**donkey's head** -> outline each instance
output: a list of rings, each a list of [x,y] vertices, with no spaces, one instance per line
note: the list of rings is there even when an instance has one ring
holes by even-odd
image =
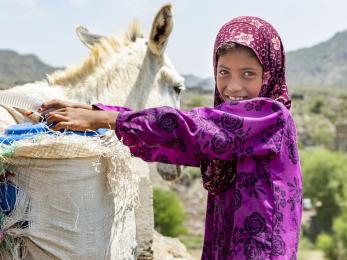
[[[173,27],[172,6],[169,4],[162,7],[154,18],[150,34],[148,39],[143,37],[138,23],[134,22],[122,37],[106,37],[91,33],[85,28],[81,26],[77,27],[76,31],[79,38],[91,51],[89,58],[80,67],[72,67],[49,76],[49,82],[53,85],[61,85],[66,86],[66,96],[73,99],[89,103],[98,102],[126,106],[136,110],[151,107],[166,105],[179,108],[180,92],[185,89],[183,77],[177,72],[165,53],[166,47]],[[173,165],[158,164],[157,168],[163,179],[173,179],[180,175],[180,168]]]
[[[127,33],[120,37],[108,37],[92,34],[86,29],[80,26],[76,30],[80,39],[87,47],[91,49],[91,53],[89,57],[81,66],[69,68],[55,73],[49,77],[49,82],[53,85],[58,85],[69,86],[66,90],[69,98],[87,102],[101,102],[126,106],[136,109],[158,106],[167,105],[175,107],[179,107],[179,99],[180,93],[184,88],[184,80],[175,69],[165,53],[165,49],[171,32],[173,27],[172,9],[171,5],[165,5],[159,11],[154,19],[150,34],[148,39],[143,37],[138,23],[133,22]]]

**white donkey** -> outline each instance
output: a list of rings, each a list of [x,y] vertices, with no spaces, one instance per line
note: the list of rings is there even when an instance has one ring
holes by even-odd
[[[17,86],[5,91],[27,94],[45,101],[55,98],[81,102],[89,104],[98,102],[129,107],[135,110],[157,106],[167,105],[179,108],[180,102],[180,92],[185,89],[184,80],[175,69],[167,56],[164,52],[173,27],[172,6],[168,4],[163,6],[154,18],[149,39],[143,38],[138,22],[133,22],[128,31],[119,37],[106,37],[89,33],[87,29],[80,26],[76,30],[80,39],[91,51],[90,55],[81,65],[72,67],[59,71],[47,76],[47,80]],[[0,133],[7,125],[24,122],[28,120],[21,111],[0,106]],[[180,168],[175,166],[157,164],[157,169],[164,179],[172,179],[180,174]]]
[[[164,52],[173,26],[172,5],[164,5],[155,16],[148,40],[143,37],[138,23],[134,22],[126,33],[117,37],[105,37],[89,33],[87,29],[81,27],[77,27],[77,33],[80,39],[91,51],[89,56],[81,65],[68,68],[48,75],[46,80],[14,87],[5,91],[30,95],[44,101],[52,99],[62,99],[91,104],[97,102],[112,104],[129,107],[135,110],[156,106],[168,105],[179,108],[180,100],[180,92],[185,89],[184,80],[177,72]],[[153,225],[152,207],[149,198],[152,193],[148,184],[140,186],[139,194],[145,194],[141,200],[143,207],[139,209],[140,220],[139,226],[145,225],[148,230],[136,230],[142,237],[138,243],[141,250],[147,248],[150,252],[150,246],[153,236],[148,226]],[[12,124],[25,122],[31,120],[20,110],[0,105],[0,135],[4,128]],[[161,164],[157,164],[157,169],[164,179],[172,179],[180,174],[180,167]],[[137,171],[149,171],[139,164]],[[147,221],[152,223],[142,223]]]

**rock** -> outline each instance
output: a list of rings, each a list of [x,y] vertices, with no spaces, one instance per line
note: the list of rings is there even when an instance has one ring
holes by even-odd
[[[154,252],[154,260],[195,260],[187,251],[186,247],[176,238],[166,237],[162,235],[155,231],[154,232],[153,250]]]

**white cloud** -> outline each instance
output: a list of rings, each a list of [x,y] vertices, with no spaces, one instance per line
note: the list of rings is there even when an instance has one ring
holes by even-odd
[[[67,3],[71,6],[72,6],[76,7],[85,6],[91,2],[93,1],[90,0],[67,0]]]
[[[13,1],[5,0],[0,0],[0,4],[2,5],[9,6],[28,7],[37,7],[39,5],[38,0],[11,0]]]
[[[19,22],[23,21],[27,19],[38,19],[43,17],[47,17],[49,15],[47,10],[40,5],[39,0],[11,0],[13,1],[5,0],[0,0],[0,6],[1,4],[0,13],[0,22],[6,22],[15,21]]]

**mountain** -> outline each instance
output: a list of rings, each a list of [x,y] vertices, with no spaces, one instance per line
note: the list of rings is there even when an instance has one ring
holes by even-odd
[[[287,78],[289,86],[293,85],[318,86],[347,86],[347,30],[337,33],[330,39],[309,48],[303,48],[295,51],[287,52]]]
[[[183,76],[185,80],[185,85],[190,87],[194,86],[198,86],[199,83],[202,79],[199,77],[195,75],[191,74],[185,74],[187,75],[183,75]]]
[[[10,50],[0,50],[0,89],[6,88],[10,86],[24,84],[24,83],[36,81],[44,78],[46,74],[50,73],[57,69],[46,64],[41,61],[37,56],[33,55],[21,55],[14,51]]]
[[[288,52],[286,56],[286,68],[287,82],[289,87],[294,86],[347,86],[347,30],[335,34],[331,39],[308,48],[304,48]],[[34,55],[21,55],[14,51],[8,50],[0,50],[0,90],[9,86],[22,84],[42,79],[48,74],[57,69],[42,62],[39,58]],[[214,88],[214,81],[213,77],[207,78],[201,78],[191,74],[183,75],[185,79],[187,88],[193,90],[212,91]]]
[[[193,90],[212,91],[214,88],[214,80],[212,77],[206,78],[205,79],[191,74],[186,74],[188,75],[183,75],[187,89],[192,90]]]

